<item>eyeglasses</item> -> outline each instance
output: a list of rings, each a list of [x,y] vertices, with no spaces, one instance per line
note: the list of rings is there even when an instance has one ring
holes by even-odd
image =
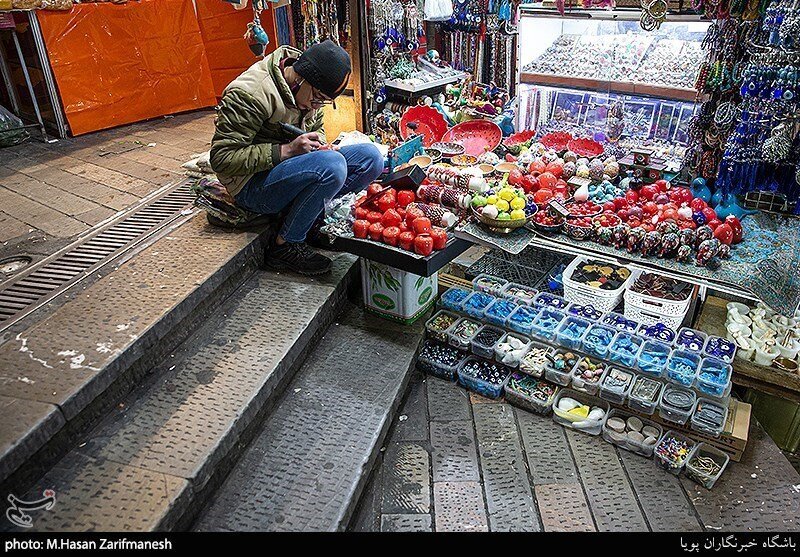
[[[326,97],[320,92],[312,86],[312,97],[309,103],[314,107],[319,107],[327,105],[334,105],[335,101]],[[307,80],[301,79],[297,86],[298,87],[302,85]]]

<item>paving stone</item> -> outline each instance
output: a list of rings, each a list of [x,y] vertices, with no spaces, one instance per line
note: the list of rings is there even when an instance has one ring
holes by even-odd
[[[45,183],[40,181],[28,179],[23,184],[17,185],[3,184],[8,188],[13,191],[32,200],[51,207],[56,210],[66,215],[73,216],[84,213],[99,207],[97,203]]]
[[[614,447],[597,436],[592,436],[572,430],[567,430],[567,436],[598,531],[648,531],[648,527],[618,456]]]
[[[430,513],[430,457],[427,451],[422,446],[412,443],[391,444],[385,453],[383,465],[382,514],[397,514]]]
[[[432,532],[431,516],[427,514],[406,515],[402,514],[384,514],[381,518],[381,532]]]
[[[473,427],[473,423],[469,421],[452,421],[448,422],[430,422],[430,435],[432,451],[433,477],[435,482],[451,481],[458,482],[479,480],[479,472]]]
[[[409,391],[395,421],[392,439],[396,441],[428,441],[429,433],[427,409],[427,381],[422,373],[415,369],[412,375]]]
[[[299,276],[294,284],[274,280],[270,273],[257,273],[245,284],[180,350],[155,370],[159,381],[142,392],[134,393],[121,411],[115,411],[88,437],[81,451],[93,456],[189,479],[198,490],[203,486],[216,466],[295,363],[307,349],[311,338],[329,323],[340,306],[337,302],[347,285],[342,282],[338,296],[331,287],[314,285]]]
[[[368,483],[361,498],[348,530],[355,532],[380,532],[381,522],[382,488],[383,464],[382,455],[377,458],[378,461],[374,467]]]
[[[467,391],[453,383],[434,377],[427,378],[427,392],[429,416],[431,421],[471,420],[469,401]]]
[[[592,532],[596,531],[592,517],[580,483],[569,483],[559,484],[551,483],[535,486],[535,491],[538,508],[542,521],[544,530],[548,532]]]
[[[682,532],[687,531],[702,531],[694,509],[690,503],[677,477],[668,473],[657,465],[652,458],[645,458],[625,450],[617,449],[632,485],[639,503],[644,511],[652,531]]]
[[[16,219],[8,214],[0,212],[0,242],[4,242],[27,234],[32,228],[32,227],[23,222]]]
[[[468,391],[469,398],[471,405],[480,404],[488,404],[499,403],[501,399],[492,399],[478,394],[470,391]]]
[[[437,532],[483,532],[488,531],[487,517],[480,483],[468,481],[458,481],[454,482],[434,482],[435,527]]]
[[[117,214],[116,210],[103,206],[98,206],[93,209],[86,212],[75,215],[75,218],[87,224],[94,226],[112,217]]]
[[[0,395],[0,455],[4,455],[0,462],[0,478],[5,478],[12,472],[22,465],[26,456],[33,454],[58,431],[62,428],[65,422],[63,415],[55,405],[14,398]]]
[[[406,387],[408,378],[420,340],[417,336],[357,329],[340,321],[331,327],[292,382],[259,433],[196,524],[198,530],[230,529],[234,530],[327,531],[344,529],[348,524],[373,462]]]
[[[51,510],[34,511],[33,520],[33,531],[73,531],[77,532],[94,531],[117,531],[126,532],[168,529],[174,526],[175,518],[188,503],[191,495],[191,489],[187,481],[183,479],[105,460],[94,460],[74,452],[63,459],[25,494],[24,498],[29,500],[40,498],[45,489],[54,489],[56,502]]]
[[[476,405],[473,410],[477,435],[481,471],[486,498],[489,521],[492,531],[539,531],[540,527],[525,464],[512,407],[506,404]]]
[[[562,484],[578,481],[573,458],[565,434],[564,428],[556,423],[549,417],[535,415],[519,409],[514,409],[519,426],[532,481],[534,485],[554,483]]]
[[[18,194],[4,187],[0,187],[0,203],[6,213],[18,220],[54,236],[64,238],[73,236],[88,229],[87,225],[71,217],[67,216],[48,206]]]
[[[800,531],[800,477],[756,420],[752,418],[747,446],[740,462],[731,462],[712,490],[708,490],[682,475],[680,480],[706,529],[710,531],[738,532],[751,531]]]

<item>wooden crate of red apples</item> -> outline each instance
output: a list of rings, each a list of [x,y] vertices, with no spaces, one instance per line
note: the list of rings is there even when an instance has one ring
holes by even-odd
[[[434,226],[429,215],[417,206],[417,198],[414,190],[387,188],[377,183],[369,186],[366,193],[357,199],[353,209],[355,218],[352,227],[354,237],[380,242],[425,256],[429,255],[434,251],[444,249],[448,239],[447,231],[443,228]]]

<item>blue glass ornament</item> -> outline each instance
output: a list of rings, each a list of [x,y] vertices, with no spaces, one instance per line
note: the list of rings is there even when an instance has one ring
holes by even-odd
[[[711,192],[707,185],[706,181],[703,177],[698,177],[693,180],[690,187],[690,190],[695,198],[702,198],[707,204],[711,199]]]

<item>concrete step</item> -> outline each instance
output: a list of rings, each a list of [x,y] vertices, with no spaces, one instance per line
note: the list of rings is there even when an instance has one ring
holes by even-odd
[[[382,446],[389,427],[405,392],[422,336],[422,322],[410,327],[393,324],[365,313],[358,306],[350,306],[331,327],[292,381],[238,464],[201,514],[193,528],[198,531],[325,531],[344,530],[349,522]]]
[[[77,285],[62,297],[45,316],[29,324],[24,323],[0,345],[0,494],[22,491],[75,445],[76,438],[91,427],[148,374],[157,361],[172,350],[256,268],[262,255],[261,236],[258,232],[234,233],[212,229],[201,212],[180,227],[165,230],[160,236],[129,259],[103,270],[101,278]]]
[[[354,257],[338,253],[332,275],[317,279],[259,271],[250,277],[173,353],[166,356],[155,366],[153,376],[134,391],[40,480],[25,496],[36,499],[48,487],[56,492],[57,503],[52,511],[40,512],[34,518],[34,529],[44,531],[66,530],[133,531],[180,529],[186,528],[205,499],[223,480],[279,394],[346,301],[346,291],[358,275]]]

